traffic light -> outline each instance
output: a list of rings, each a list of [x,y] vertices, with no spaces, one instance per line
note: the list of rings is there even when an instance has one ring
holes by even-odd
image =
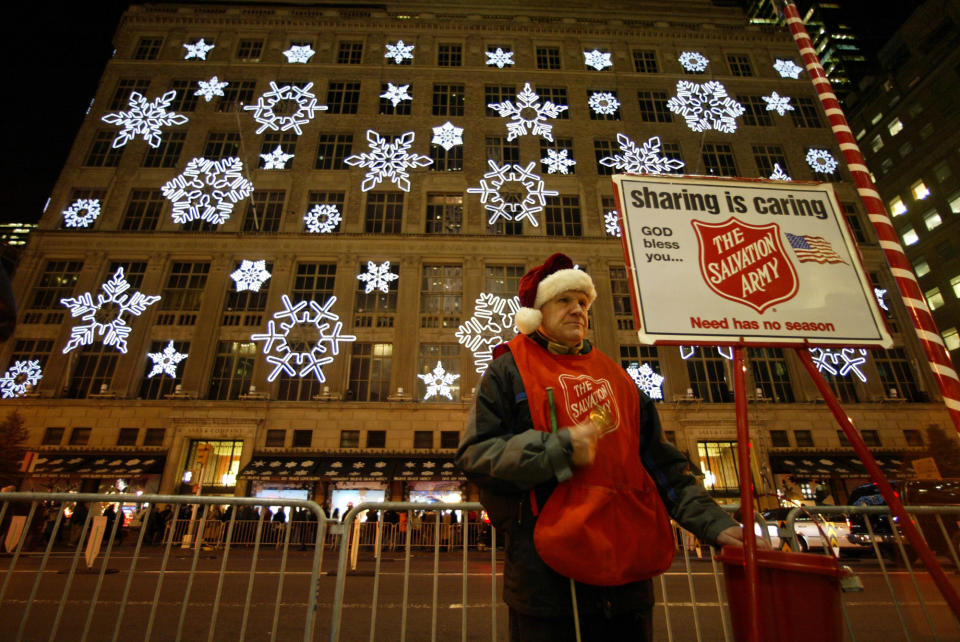
[[[206,465],[212,449],[209,443],[201,443],[197,445],[195,462],[197,466],[202,467]]]

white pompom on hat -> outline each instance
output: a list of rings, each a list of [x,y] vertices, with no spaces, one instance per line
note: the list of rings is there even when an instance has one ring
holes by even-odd
[[[542,321],[541,307],[560,293],[570,290],[582,292],[587,295],[591,304],[596,298],[596,289],[590,276],[585,272],[574,268],[572,260],[562,253],[554,253],[542,265],[532,268],[520,279],[518,295],[522,306],[515,316],[515,322],[519,330],[526,335],[538,329]]]

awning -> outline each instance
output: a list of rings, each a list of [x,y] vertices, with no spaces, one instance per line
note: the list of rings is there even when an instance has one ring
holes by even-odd
[[[314,456],[281,456],[261,453],[255,455],[247,465],[239,473],[237,477],[251,479],[277,479],[300,480],[319,480],[317,473],[318,458]]]
[[[86,477],[90,478],[131,477],[162,473],[165,460],[165,454],[149,453],[98,453],[90,454],[68,453],[50,453],[40,452],[33,461],[30,472],[32,476],[47,477]]]
[[[870,477],[867,471],[856,455],[850,454],[797,453],[784,455],[774,454],[770,456],[771,469],[774,474],[786,474],[805,477],[811,477],[837,475],[848,478]],[[903,453],[873,454],[882,471],[889,476],[897,476],[906,461]]]
[[[239,478],[285,480],[308,480],[325,479],[333,481],[381,481],[394,479],[411,480],[461,480],[465,479],[454,466],[452,457],[372,456],[328,456],[307,455],[297,456],[258,453],[239,473]]]

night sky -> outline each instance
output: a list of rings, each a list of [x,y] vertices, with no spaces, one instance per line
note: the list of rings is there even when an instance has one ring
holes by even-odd
[[[31,7],[16,10],[18,21],[8,21],[9,34],[3,40],[6,83],[11,95],[4,103],[4,123],[8,138],[1,177],[5,204],[0,210],[0,221],[30,222],[38,220],[68,154],[73,140],[83,121],[88,104],[96,91],[101,73],[113,50],[111,40],[123,10],[130,2],[121,0],[97,0],[93,2],[33,3]],[[879,11],[873,2],[845,0],[841,5],[850,11],[850,25],[869,36],[869,44],[876,47],[903,21],[906,6],[887,14]]]

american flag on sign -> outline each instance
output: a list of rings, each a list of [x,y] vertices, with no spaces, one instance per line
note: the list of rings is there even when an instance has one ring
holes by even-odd
[[[847,263],[833,249],[829,242],[823,238],[818,236],[800,235],[794,235],[789,233],[785,233],[788,242],[793,249],[800,262],[813,262],[834,264],[837,263]]]

